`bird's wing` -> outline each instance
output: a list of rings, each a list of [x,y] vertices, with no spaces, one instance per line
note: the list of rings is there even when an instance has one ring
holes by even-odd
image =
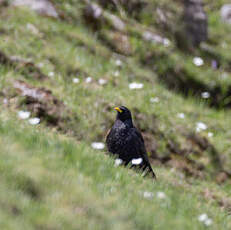
[[[147,154],[146,151],[143,138],[140,132],[134,127],[129,130],[129,135],[127,135],[126,140],[126,144],[125,148],[127,148],[124,152],[128,152],[132,159],[133,158],[137,158],[142,157],[143,159],[144,160],[148,162]]]
[[[145,168],[147,167],[149,172],[151,172],[151,173],[154,178],[156,177],[154,172],[153,171],[148,158],[147,152],[145,147],[144,140],[141,133],[134,127],[131,133],[131,142],[133,145],[133,151],[132,155],[138,158],[141,157],[143,160],[146,166]]]
[[[134,136],[136,136],[136,138],[134,139],[138,140],[140,140],[135,143],[140,146],[137,147],[137,150],[139,150],[141,155],[142,155],[147,162],[149,162],[146,149],[145,146],[143,137],[141,133],[135,128],[134,129]]]

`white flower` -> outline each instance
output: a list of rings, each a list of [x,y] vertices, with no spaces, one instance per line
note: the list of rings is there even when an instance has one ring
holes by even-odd
[[[177,117],[183,119],[185,118],[185,114],[183,113],[179,113],[178,112]]]
[[[146,191],[143,193],[143,197],[147,199],[152,199],[153,197],[153,193],[151,192]]]
[[[209,219],[208,217],[208,219],[204,221],[204,223],[207,227],[208,226],[212,225],[212,221],[213,223],[212,219]]]
[[[28,30],[32,32],[32,33],[36,35],[39,34],[39,30],[32,24],[31,23],[27,23],[26,27],[27,27]]]
[[[99,18],[100,17],[102,13],[102,9],[96,5],[93,5],[94,11],[94,16],[95,18]]]
[[[118,72],[120,71],[115,71],[114,74],[115,77],[118,77],[120,73]]]
[[[40,122],[40,118],[34,117],[36,118],[33,118],[29,119],[29,123],[32,125],[38,125]]]
[[[145,31],[143,34],[143,39],[149,41],[150,41],[154,43],[160,43],[167,47],[168,46],[170,45],[170,40],[168,38],[164,38],[157,34],[155,34],[149,31]]]
[[[150,102],[153,103],[158,103],[159,102],[159,98],[157,97],[153,98],[150,98]]]
[[[132,159],[132,165],[138,165],[142,163],[143,159],[142,158],[138,158],[136,159]]]
[[[101,85],[105,85],[107,82],[107,80],[101,78],[101,79],[98,80],[98,83]]]
[[[202,214],[198,217],[198,219],[201,223],[202,222],[206,221],[208,219],[208,215],[205,213],[204,213]]]
[[[119,59],[118,58],[115,62],[116,65],[118,66],[122,66],[122,61]]]
[[[54,76],[54,72],[49,72],[48,75],[49,77],[53,77]]]
[[[225,72],[221,74],[221,78],[223,79],[227,79],[228,75],[229,74]]]
[[[129,88],[132,90],[135,89],[139,89],[143,88],[143,84],[142,83],[138,83],[134,82],[129,84]]]
[[[28,111],[19,111],[18,113],[18,117],[21,119],[28,119],[29,118],[31,113]]]
[[[202,66],[204,63],[203,59],[199,57],[194,57],[193,59],[193,63],[197,66]]]
[[[210,97],[210,93],[208,92],[202,92],[201,95],[202,98],[207,99]]]
[[[38,63],[37,67],[38,66],[40,68],[44,67],[44,63]]]
[[[227,44],[228,43],[224,42],[221,44],[223,48],[227,48]]]
[[[90,83],[92,80],[92,78],[91,77],[87,77],[85,81],[86,83]]]
[[[8,104],[8,99],[6,98],[4,98],[3,101],[4,104]]]
[[[100,142],[94,142],[91,144],[92,148],[97,149],[99,150],[104,149],[105,145],[104,143]]]
[[[151,32],[147,31],[143,33],[143,38],[148,41],[155,40],[153,38],[153,34]]]
[[[110,190],[111,194],[112,193],[116,191],[116,188],[115,187],[111,187]]]
[[[118,158],[115,160],[115,164],[113,165],[118,166],[120,165],[124,162],[119,158]]]
[[[213,137],[214,134],[211,132],[209,132],[208,135],[208,137]]]
[[[72,82],[73,80],[73,84],[74,82],[76,84],[80,82],[79,78],[73,78]]]
[[[199,132],[203,130],[206,130],[207,129],[207,125],[201,122],[197,122],[196,125],[196,131]]]
[[[157,198],[161,199],[165,199],[166,197],[166,196],[164,192],[157,192]]]
[[[167,47],[170,45],[170,40],[167,38],[163,38],[163,44],[166,48]]]
[[[203,223],[204,223],[204,225],[208,226],[212,225],[213,222],[212,219],[208,218],[208,215],[205,213],[201,214],[198,218],[198,220]]]

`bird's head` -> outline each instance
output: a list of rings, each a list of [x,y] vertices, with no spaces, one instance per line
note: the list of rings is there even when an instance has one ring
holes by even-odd
[[[129,109],[124,106],[119,106],[121,107],[117,107],[113,108],[117,111],[117,119],[118,119],[124,122],[126,120],[132,120],[131,111],[130,113]]]

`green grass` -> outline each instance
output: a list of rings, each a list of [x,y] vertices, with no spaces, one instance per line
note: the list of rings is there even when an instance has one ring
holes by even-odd
[[[68,20],[58,20],[42,17],[26,9],[4,8],[0,17],[0,29],[1,33],[0,48],[7,56],[17,56],[30,59],[36,65],[40,64],[41,71],[49,77],[41,82],[30,74],[3,64],[0,65],[0,107],[0,229],[7,229],[173,229],[231,229],[230,208],[230,183],[217,184],[218,169],[209,149],[203,151],[189,141],[187,135],[195,132],[197,122],[203,122],[209,127],[198,135],[205,138],[216,148],[224,169],[228,170],[231,166],[230,149],[231,110],[210,108],[207,101],[193,96],[186,97],[176,91],[167,89],[160,80],[160,76],[169,67],[177,68],[181,67],[195,79],[206,85],[212,82],[226,92],[230,84],[230,79],[221,79],[220,75],[226,72],[229,77],[228,69],[230,54],[222,45],[224,41],[230,42],[230,27],[222,23],[218,18],[221,1],[217,4],[209,3],[205,6],[209,13],[209,20],[211,40],[217,40],[216,44],[209,44],[221,58],[221,68],[214,72],[210,67],[210,59],[201,49],[190,55],[178,50],[173,39],[170,48],[144,42],[140,36],[138,28],[149,27],[160,34],[168,36],[169,32],[151,22],[150,14],[141,13],[141,19],[137,21],[125,15],[128,24],[135,26],[127,32],[135,53],[127,58],[114,53],[101,39],[98,33],[95,33],[83,23],[81,10],[83,6],[79,1],[58,1],[54,4],[68,16]],[[93,150],[90,145],[94,141],[103,142],[107,132],[116,116],[112,109],[116,105],[125,105],[130,108],[135,118],[135,123],[147,137],[148,145],[155,142],[158,157],[171,156],[172,160],[180,164],[185,161],[185,157],[170,151],[168,146],[169,140],[175,143],[180,150],[188,149],[187,158],[204,166],[201,177],[187,176],[183,167],[161,164],[156,161],[153,152],[149,152],[158,180],[145,179],[131,170],[114,166],[114,160],[102,151]],[[40,125],[32,126],[17,117],[17,111],[28,108],[21,104],[23,98],[18,96],[12,88],[12,83],[15,79],[24,81],[33,86],[47,88],[70,109],[70,122],[66,120],[66,129],[59,131],[42,120]],[[198,221],[198,216],[206,212],[213,222],[208,228]],[[159,59],[149,66],[141,62],[147,54],[147,50]],[[205,63],[204,67],[195,67],[191,60],[196,56],[204,55]],[[143,89],[129,90],[130,82],[143,82]],[[157,196],[157,192],[165,192],[166,198],[161,200]],[[153,196],[150,200],[144,197],[144,192],[151,192]],[[102,78],[106,79],[108,84],[100,85],[97,81]],[[29,23],[38,30],[35,34],[28,28]],[[159,103],[150,103],[152,97],[159,97]],[[79,77],[80,83],[74,85],[72,78]],[[175,12],[179,3],[168,6]],[[122,60],[122,67],[115,66],[118,58]],[[8,106],[3,104],[4,96],[10,100]],[[149,2],[153,8],[159,3],[155,0]],[[84,82],[89,75],[93,78],[91,83]],[[178,117],[179,112],[185,114],[184,120]],[[169,2],[162,1],[163,9]],[[213,137],[208,137],[209,132],[214,133]],[[119,71],[119,76],[115,76],[115,71]]]
[[[16,122],[11,118],[4,119],[0,126],[1,145],[1,162],[0,166],[1,176],[1,196],[0,203],[2,208],[0,213],[1,221],[0,225],[2,229],[35,229],[39,228],[46,229],[83,229],[159,229],[169,229],[173,227],[183,229],[204,229],[203,224],[198,221],[198,216],[206,212],[213,221],[212,229],[230,229],[230,218],[213,203],[208,203],[201,197],[197,195],[198,191],[206,188],[206,184],[192,181],[192,188],[188,189],[185,181],[183,185],[179,185],[180,179],[179,174],[173,172],[169,175],[168,170],[159,167],[155,168],[158,178],[156,182],[150,179],[145,179],[131,171],[123,168],[114,167],[112,159],[101,152],[93,151],[84,141],[79,143],[70,138],[51,132],[47,135],[47,130],[43,127],[32,128],[24,122]],[[160,191],[166,194],[166,199],[159,199],[156,194]],[[154,196],[150,199],[144,198],[144,192],[152,192]]]

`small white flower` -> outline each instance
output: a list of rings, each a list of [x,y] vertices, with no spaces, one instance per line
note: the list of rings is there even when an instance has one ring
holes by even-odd
[[[54,72],[49,72],[48,75],[49,77],[53,77],[54,76]]]
[[[212,219],[208,218],[208,215],[205,213],[201,214],[198,218],[198,220],[203,223],[204,223],[204,225],[208,226],[212,225],[213,222]]]
[[[153,103],[158,103],[159,102],[159,98],[157,97],[153,98],[150,98],[150,102]]]
[[[206,130],[207,129],[207,125],[202,122],[197,122],[196,125],[196,131],[199,132],[203,130]]]
[[[38,125],[40,122],[40,118],[34,117],[36,118],[33,118],[29,119],[29,123],[32,125]]]
[[[210,220],[209,218],[205,220],[204,223],[207,227],[208,226],[212,225],[213,222],[211,218]]]
[[[92,78],[91,77],[87,77],[85,81],[87,83],[88,83],[92,82]]]
[[[142,163],[143,159],[142,158],[138,158],[136,159],[132,159],[132,165],[138,165]]]
[[[153,39],[153,34],[151,32],[147,31],[143,33],[143,38],[148,41],[154,40]]]
[[[152,199],[153,197],[153,193],[151,192],[146,191],[143,193],[143,197],[147,199]]]
[[[170,45],[170,40],[167,38],[163,38],[163,44],[166,48],[167,47]]]
[[[201,95],[202,98],[207,99],[210,97],[210,93],[208,92],[202,92]]]
[[[200,215],[199,214],[198,219],[201,223],[202,222],[206,221],[208,219],[208,215],[205,213],[204,213]]]
[[[177,117],[183,119],[185,118],[185,114],[183,113],[179,113],[178,112]]]
[[[197,66],[202,66],[204,63],[203,59],[199,57],[194,57],[193,59],[193,63]]]
[[[138,83],[134,82],[132,83],[131,84],[130,82],[129,87],[131,90],[136,89],[142,89],[143,88],[143,84],[142,83]]]
[[[111,194],[112,193],[116,191],[116,188],[115,187],[111,187],[110,190]]]
[[[21,119],[28,119],[29,118],[31,113],[28,111],[19,111],[18,113],[18,117]]]
[[[164,192],[157,192],[157,198],[161,199],[165,199],[166,197],[166,196]]]
[[[38,66],[40,68],[44,67],[44,63],[38,63],[37,67]]]
[[[208,135],[208,137],[213,137],[214,134],[211,132],[209,132]]]
[[[223,48],[227,48],[227,44],[228,43],[224,42],[221,44]]]
[[[73,84],[74,82],[76,84],[80,82],[79,78],[73,78],[72,82],[73,80]]]
[[[170,45],[170,40],[168,38],[164,38],[157,34],[155,34],[149,31],[145,31],[143,34],[143,38],[148,41],[150,41],[154,43],[160,43],[167,47],[168,46]]]
[[[101,79],[98,80],[98,83],[101,85],[105,85],[107,82],[107,80],[101,78]]]
[[[92,148],[97,149],[99,150],[104,149],[105,145],[104,143],[100,142],[94,142],[91,144]]]
[[[122,66],[122,61],[119,59],[118,58],[115,62],[116,65],[118,66]]]
[[[118,72],[120,71],[115,71],[114,74],[115,77],[118,77],[120,73]]]
[[[115,164],[113,165],[117,166],[121,165],[123,163],[122,159],[118,158],[115,160]]]
[[[3,104],[8,104],[8,99],[6,98],[3,99]]]
[[[185,174],[179,172],[177,175],[178,175],[181,180],[183,180],[185,178]]]
[[[31,23],[27,23],[26,27],[27,27],[28,30],[32,32],[32,33],[36,35],[39,34],[39,30],[32,24]]]
[[[93,11],[94,17],[95,18],[99,18],[100,17],[102,13],[102,9],[98,6],[96,4],[92,4]]]
[[[221,78],[223,79],[227,79],[228,75],[229,74],[225,72],[221,74]]]

